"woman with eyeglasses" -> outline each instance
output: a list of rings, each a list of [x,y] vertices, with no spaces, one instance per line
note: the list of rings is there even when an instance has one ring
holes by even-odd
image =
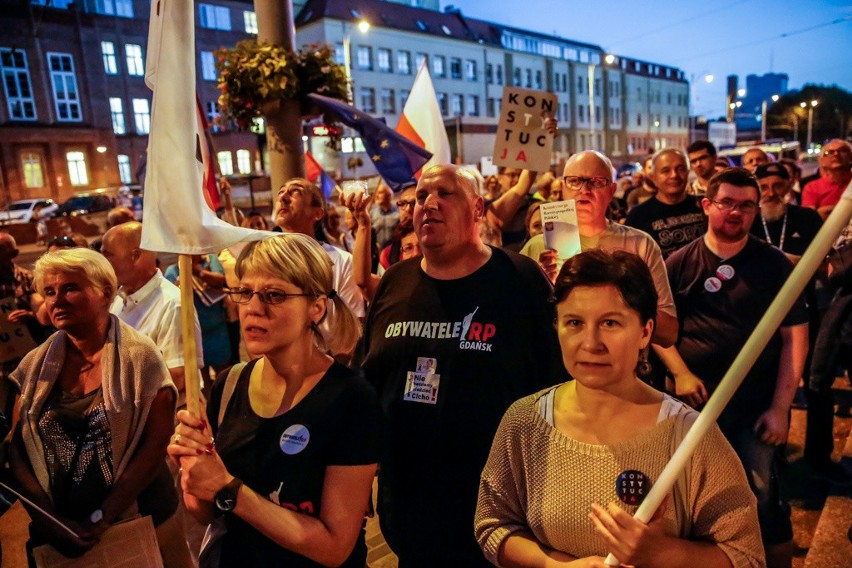
[[[239,306],[241,327],[248,351],[259,357],[244,366],[221,373],[212,390],[205,417],[198,417],[182,410],[167,453],[182,467],[182,486],[187,509],[201,522],[212,523],[201,556],[201,565],[232,566],[365,566],[366,554],[363,527],[381,444],[381,412],[374,390],[355,372],[335,362],[332,356],[351,351],[360,334],[360,322],[332,288],[332,266],[327,254],[312,238],[299,234],[286,234],[247,245],[235,265],[240,284],[226,292]]]

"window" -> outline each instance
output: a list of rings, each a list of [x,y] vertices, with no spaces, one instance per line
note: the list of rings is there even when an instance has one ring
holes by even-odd
[[[671,115],[667,115],[667,127],[671,127],[672,126],[672,122]]]
[[[463,95],[459,94],[453,94],[452,99],[452,116],[460,116],[464,114],[464,100]]]
[[[477,65],[475,60],[465,60],[465,79],[469,81],[477,81]]]
[[[114,75],[118,73],[115,49],[115,44],[112,42],[102,41],[101,44],[103,60],[105,72],[108,75]]]
[[[450,70],[452,79],[461,79],[462,75],[461,63],[461,59],[453,57],[450,61]]]
[[[532,80],[532,72],[530,69],[526,69],[525,72],[525,80],[526,78],[525,84],[526,88],[532,88],[533,85]]]
[[[223,6],[218,6],[210,4],[199,3],[199,13],[200,27],[208,29],[215,29],[229,31],[231,30],[230,12],[228,8]]]
[[[543,87],[543,81],[542,72],[538,69],[535,73],[535,88],[541,90]]]
[[[409,51],[399,50],[397,52],[397,72],[406,75],[411,74],[411,70],[410,65],[411,55]]]
[[[68,167],[70,182],[74,186],[88,185],[88,177],[84,152],[77,151],[71,151],[66,153],[66,159]]]
[[[3,47],[0,51],[0,66],[7,102],[9,115],[12,120],[36,120],[36,112],[29,75],[26,54],[23,50],[13,50]]]
[[[393,89],[388,89],[384,88],[380,90],[381,112],[384,114],[396,114],[395,105],[395,94]]]
[[[128,155],[123,154],[119,154],[117,157],[120,179],[123,184],[128,184],[132,183],[132,177],[130,159]]]
[[[230,151],[221,151],[217,153],[217,162],[218,160],[221,175],[233,175],[234,172],[233,167],[233,160],[232,155]]]
[[[240,149],[236,151],[237,162],[237,166],[239,173],[244,174],[250,174],[252,170],[251,152],[246,149]]]
[[[595,96],[599,96],[601,93],[601,80],[596,78],[594,81],[594,86]]]
[[[404,109],[406,103],[408,99],[410,92],[409,90],[400,90],[400,94],[399,98],[400,104],[400,109]]]
[[[358,46],[357,51],[357,65],[359,69],[364,70],[372,70],[372,48],[368,46]]]
[[[334,47],[334,53],[333,57],[336,64],[341,65],[345,65],[345,61],[346,57],[344,50],[344,45],[341,43],[336,43]]]
[[[27,151],[21,153],[21,161],[25,187],[30,188],[40,188],[44,186],[44,179],[42,161],[42,157],[40,153]]]
[[[114,133],[118,135],[126,134],[125,118],[123,113],[122,102],[121,98],[115,97],[110,97],[109,102],[113,128]]]
[[[432,68],[433,74],[437,77],[446,77],[445,64],[445,58],[442,56],[435,56],[432,60]]]
[[[503,85],[503,70],[502,65],[497,64],[496,69],[496,84],[499,85]]]
[[[218,77],[217,71],[215,65],[215,61],[213,52],[207,51],[202,51],[200,54],[201,58],[202,76],[202,80],[212,81],[216,81]]]
[[[578,122],[584,122],[585,118],[584,105],[578,105],[578,112],[577,116]]]
[[[496,110],[495,99],[488,97],[486,103],[486,116],[493,119],[496,115]]]
[[[133,76],[144,76],[144,64],[141,46],[136,44],[125,44],[125,51],[127,63],[127,74]]]
[[[244,28],[246,33],[251,34],[258,34],[258,29],[256,13],[253,11],[243,11],[244,21]]]
[[[135,127],[137,134],[148,134],[150,130],[150,113],[148,100],[143,98],[134,98],[132,101]]]
[[[583,94],[583,87],[584,83],[583,78],[582,76],[578,76],[577,79],[577,93],[579,94]]]
[[[672,101],[672,99],[671,92],[668,92],[667,95],[667,104],[671,105]]]
[[[519,68],[515,68],[513,72],[513,76],[514,86],[521,86],[522,79],[521,78],[521,69]]]
[[[445,116],[449,114],[447,94],[440,92],[436,94],[438,101],[439,107],[441,111],[441,114]]]
[[[105,15],[115,15],[120,17],[133,18],[133,5],[132,0],[95,0],[93,3],[95,13]]]
[[[469,116],[480,116],[479,101],[479,97],[476,95],[467,95],[467,111]]]
[[[416,54],[416,67],[418,71],[424,62],[428,62],[428,55],[425,53],[420,52]]]
[[[595,122],[600,124],[601,120],[601,107],[596,105],[595,108]]]
[[[369,113],[374,113],[376,110],[376,104],[375,89],[363,87],[359,91],[360,109]]]
[[[641,126],[642,124],[642,117],[641,113],[638,113],[637,116],[637,126]]]
[[[380,72],[389,73],[392,71],[391,64],[391,53],[390,49],[384,48],[378,48],[377,53],[377,67]]]
[[[492,84],[493,82],[493,66],[490,62],[486,64],[485,75],[485,79],[487,84]]]
[[[218,132],[223,128],[219,123],[219,119],[221,115],[216,101],[207,101],[205,105],[205,113],[208,124],[213,132]]]
[[[82,118],[73,60],[71,54],[53,53],[48,53],[48,61],[54,97],[55,107],[58,121],[81,121]]]

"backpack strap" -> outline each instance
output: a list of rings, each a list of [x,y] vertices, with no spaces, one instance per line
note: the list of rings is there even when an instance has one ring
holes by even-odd
[[[219,407],[217,422],[217,426],[221,425],[224,418],[227,407],[236,387],[239,377],[247,363],[242,362],[232,366],[228,372],[225,382]]]

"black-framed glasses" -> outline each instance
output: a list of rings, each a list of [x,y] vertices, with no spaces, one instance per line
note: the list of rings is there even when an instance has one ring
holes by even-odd
[[[416,203],[416,199],[400,199],[396,202],[397,208],[402,209],[408,207],[414,207]]]
[[[739,202],[729,199],[723,199],[719,201],[715,200],[711,200],[712,203],[717,206],[718,209],[722,211],[739,211],[744,214],[749,214],[754,213],[757,209],[758,203],[750,200]]]
[[[258,295],[262,303],[272,305],[277,305],[282,303],[292,297],[314,297],[314,294],[300,293],[288,293],[282,290],[271,288],[265,288],[257,291],[247,288],[226,288],[222,291],[235,303],[240,304],[245,304],[249,303],[254,295]]]
[[[608,177],[592,177],[570,176],[564,176],[563,180],[567,189],[575,191],[579,191],[587,186],[594,190],[603,190],[609,187],[613,183]]]

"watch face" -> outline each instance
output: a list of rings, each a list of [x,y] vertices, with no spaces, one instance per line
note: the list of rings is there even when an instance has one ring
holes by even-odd
[[[219,510],[227,512],[233,510],[236,504],[236,496],[228,492],[228,494],[221,494],[228,490],[227,489],[222,492],[216,496],[215,500],[215,504]]]
[[[100,509],[98,509],[91,513],[89,521],[93,524],[97,524],[103,520],[103,511]]]

